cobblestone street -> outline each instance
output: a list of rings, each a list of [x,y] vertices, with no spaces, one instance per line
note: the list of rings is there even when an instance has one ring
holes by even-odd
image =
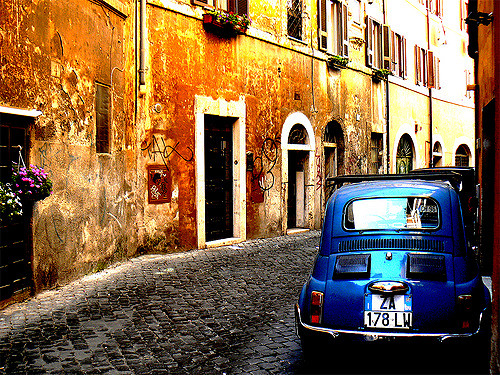
[[[293,306],[303,283],[307,277],[319,243],[319,232],[313,231],[300,234],[247,242],[237,245],[170,255],[149,255],[130,260],[72,283],[59,289],[43,293],[26,302],[8,307],[0,312],[0,374],[29,373],[89,373],[152,374],[293,373],[301,366],[302,354],[299,341],[294,333]]]
[[[434,346],[406,346],[386,344],[369,344],[339,347],[325,354],[321,362],[309,363],[304,360],[299,339],[295,336],[293,307],[301,288],[309,273],[319,245],[319,231],[311,231],[293,235],[249,241],[236,245],[169,255],[147,255],[129,260],[55,290],[43,293],[23,303],[12,305],[0,312],[0,374],[267,374],[352,373],[488,373],[487,353],[476,353],[472,347],[466,347],[462,357],[453,346],[446,356]],[[466,366],[466,358],[479,360]]]

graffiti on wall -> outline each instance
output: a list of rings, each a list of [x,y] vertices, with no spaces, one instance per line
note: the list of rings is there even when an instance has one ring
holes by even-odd
[[[253,163],[254,167],[252,171],[252,186],[254,186],[254,181],[257,181],[258,185],[262,192],[266,192],[273,188],[275,183],[274,168],[277,162],[279,154],[279,135],[277,134],[274,138],[268,137],[264,139],[261,148],[261,153],[253,159]]]
[[[192,149],[188,146],[181,152],[179,145],[181,145],[179,141],[173,146],[166,144],[166,143],[163,137],[153,135],[151,140],[148,144],[146,140],[143,143],[145,146],[140,149],[143,151],[147,151],[148,156],[151,161],[156,162],[161,162],[169,171],[168,162],[170,158],[173,154],[178,156],[185,161],[188,162],[192,161],[194,158],[194,153]]]
[[[321,155],[319,152],[319,150],[318,149],[315,155],[317,172],[316,175],[316,190],[320,190],[322,188],[323,184],[322,166],[321,163]]]

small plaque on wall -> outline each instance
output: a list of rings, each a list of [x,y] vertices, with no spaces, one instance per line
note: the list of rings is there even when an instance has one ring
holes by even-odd
[[[147,167],[148,175],[148,203],[150,204],[171,203],[171,194],[172,186],[171,174],[167,167],[162,165],[151,165]]]

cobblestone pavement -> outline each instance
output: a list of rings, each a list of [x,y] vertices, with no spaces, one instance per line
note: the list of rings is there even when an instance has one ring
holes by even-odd
[[[464,355],[458,354],[453,346],[445,359],[435,347],[424,347],[378,344],[346,346],[325,353],[323,362],[306,362],[303,358],[299,340],[295,335],[293,307],[302,286],[309,274],[319,243],[319,231],[311,231],[293,235],[244,242],[237,245],[170,255],[150,255],[132,259],[81,279],[59,289],[45,292],[23,303],[10,306],[0,312],[0,374],[274,374],[343,373],[390,373],[487,372],[487,359],[482,361],[481,367],[464,367],[464,359],[472,357],[468,347]],[[448,367],[450,361],[458,366]]]
[[[28,373],[149,374],[295,373],[301,365],[302,355],[299,341],[294,334],[293,305],[310,270],[319,242],[319,231],[268,239],[248,241],[237,245],[170,255],[152,255],[135,258],[98,273],[83,278],[59,289],[45,292],[26,302],[10,306],[0,312],[0,374]]]

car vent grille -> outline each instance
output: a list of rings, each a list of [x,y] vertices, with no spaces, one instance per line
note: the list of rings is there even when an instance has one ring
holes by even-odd
[[[417,279],[444,280],[446,279],[446,274],[445,259],[444,255],[428,254],[413,254],[409,253],[408,256],[408,262],[407,277]]]
[[[362,239],[346,241],[341,241],[339,244],[339,252],[345,252],[361,250],[376,249],[406,249],[437,252],[444,252],[444,242],[439,240],[421,239],[399,239]]]

